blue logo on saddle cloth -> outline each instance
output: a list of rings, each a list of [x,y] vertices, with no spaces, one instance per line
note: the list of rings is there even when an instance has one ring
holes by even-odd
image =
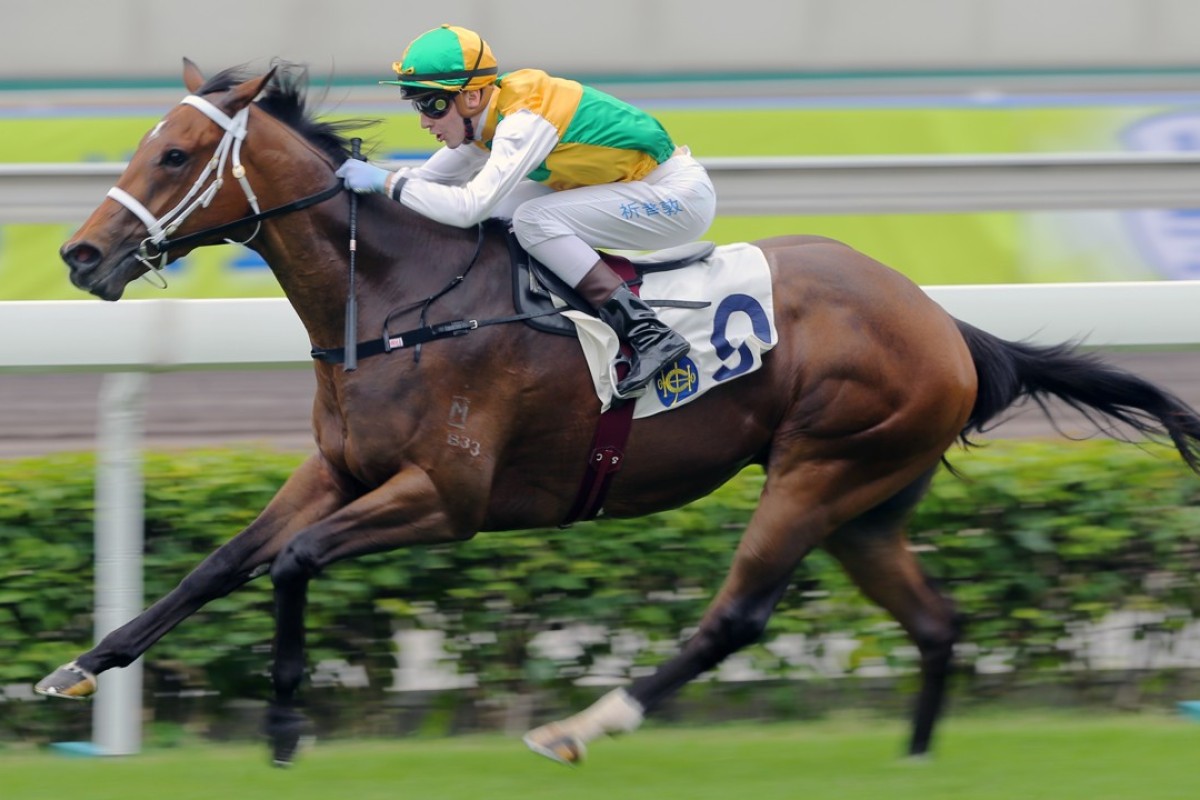
[[[685,356],[678,360],[672,365],[660,371],[654,382],[655,392],[661,404],[668,408],[678,404],[697,392],[699,387],[699,372],[694,362]]]
[[[1200,279],[1200,209],[1150,209],[1125,212],[1135,242],[1147,264],[1164,277],[1172,279]],[[1143,151],[1200,152],[1200,113],[1192,111],[1159,114],[1140,120],[1123,131],[1122,139],[1128,150]]]

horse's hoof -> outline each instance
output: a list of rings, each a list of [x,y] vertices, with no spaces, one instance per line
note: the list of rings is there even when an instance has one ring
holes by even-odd
[[[300,735],[281,734],[272,737],[272,766],[279,768],[287,768],[292,766],[299,746]]]
[[[271,736],[272,756],[272,765],[278,768],[286,768],[292,766],[300,744],[301,734],[299,730],[289,730],[275,733]]]
[[[291,708],[278,708],[273,706],[268,709],[266,725],[266,732],[271,742],[272,756],[272,763],[275,767],[286,768],[292,765],[302,740],[309,729],[309,722],[303,715]]]
[[[568,733],[554,722],[536,729],[526,734],[523,740],[527,747],[534,752],[559,763],[570,766],[578,766],[586,757],[586,745],[577,737]]]
[[[81,667],[74,661],[60,667],[51,674],[36,684],[35,691],[39,694],[50,697],[59,697],[71,699],[86,699],[96,692],[97,688],[96,676]]]

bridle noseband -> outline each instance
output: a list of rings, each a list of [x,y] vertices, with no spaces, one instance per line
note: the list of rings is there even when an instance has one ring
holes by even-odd
[[[142,220],[150,235],[143,240],[135,256],[149,271],[142,276],[154,283],[148,276],[155,275],[159,286],[165,289],[166,283],[159,272],[165,267],[170,249],[224,233],[251,223],[255,223],[255,229],[245,240],[237,241],[226,238],[226,243],[246,245],[253,240],[260,230],[262,220],[305,208],[331,198],[345,189],[340,181],[320,192],[262,212],[240,159],[240,150],[247,133],[249,104],[231,117],[204,98],[196,95],[188,95],[179,103],[197,108],[225,131],[207,165],[183,199],[171,210],[158,219],[138,200],[127,192],[115,186],[106,194]],[[231,173],[238,181],[254,214],[174,239],[169,238],[195,210],[208,207],[223,184],[222,174],[228,160],[232,163]],[[213,181],[205,186],[211,175]]]

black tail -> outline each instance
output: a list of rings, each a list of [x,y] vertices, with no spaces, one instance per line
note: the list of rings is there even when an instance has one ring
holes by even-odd
[[[1098,417],[1108,417],[1150,437],[1168,437],[1191,469],[1200,473],[1200,415],[1178,397],[1133,374],[1107,364],[1094,355],[1080,353],[1073,343],[1046,347],[1006,341],[956,320],[974,361],[979,381],[978,395],[973,410],[961,435],[963,441],[969,443],[969,434],[986,431],[985,425],[1021,399],[1028,396],[1037,403],[1048,418],[1052,418],[1045,400],[1056,397],[1082,413],[1101,430],[1111,430]]]

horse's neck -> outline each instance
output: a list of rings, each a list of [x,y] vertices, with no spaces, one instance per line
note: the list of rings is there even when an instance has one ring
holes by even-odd
[[[397,321],[404,325],[417,320],[416,311],[427,298],[437,297],[430,308],[431,318],[440,319],[462,314],[483,315],[502,305],[511,313],[511,290],[501,291],[501,284],[507,285],[508,271],[498,264],[485,264],[500,248],[485,248],[482,230],[453,228],[435,222],[384,197],[372,195],[361,204],[358,231],[358,250],[365,291],[360,292],[364,318],[382,320],[399,309],[414,309],[406,321],[402,316]]]
[[[422,301],[440,293],[471,264],[477,246],[477,233],[440,226],[380,196],[358,197],[355,278],[360,330],[379,330],[385,319],[399,309],[412,308],[413,314],[395,317],[396,324],[412,328]],[[325,347],[341,344],[350,269],[349,215],[346,200],[335,200],[274,221],[259,248],[308,331],[313,344]],[[467,283],[441,296],[434,307],[440,319],[467,310],[476,315],[507,298],[495,271],[476,264]]]
[[[346,297],[348,286],[348,234],[337,227],[328,213],[314,209],[285,216],[266,224],[261,235],[252,245],[264,258],[308,332],[314,345],[340,341],[344,307],[337,299]]]

